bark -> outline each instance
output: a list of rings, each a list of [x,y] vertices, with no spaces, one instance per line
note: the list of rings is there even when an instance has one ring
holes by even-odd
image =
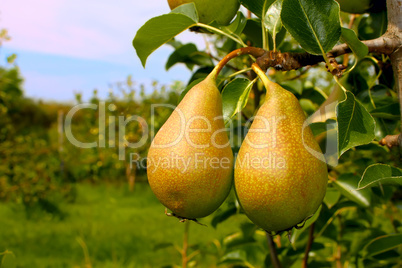
[[[401,113],[401,121],[402,119],[402,0],[387,0],[388,24],[388,28],[385,36],[393,39],[399,41],[399,46],[394,52],[390,54],[391,64],[392,64],[395,78],[395,86],[398,93],[400,105]],[[402,139],[400,135],[399,142],[399,148],[402,153]],[[401,126],[401,134],[402,132],[402,124]]]

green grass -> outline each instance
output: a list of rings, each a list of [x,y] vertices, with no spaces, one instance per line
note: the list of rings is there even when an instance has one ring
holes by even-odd
[[[181,257],[177,250],[172,246],[163,247],[171,243],[181,247],[183,237],[184,225],[175,218],[171,218],[164,215],[164,208],[153,195],[147,184],[137,184],[134,193],[127,192],[126,187],[108,186],[103,185],[97,186],[82,184],[77,186],[77,200],[73,203],[62,202],[58,204],[61,210],[67,214],[61,219],[45,212],[37,211],[34,216],[27,219],[24,207],[18,204],[0,204],[0,252],[11,251],[14,255],[7,255],[1,268],[6,267],[84,267],[89,263],[94,267],[165,267],[181,264]],[[245,217],[237,216],[232,219],[221,224],[216,229],[191,223],[189,245],[201,245],[205,248],[212,248],[212,242],[215,238],[219,240],[238,229],[240,223],[246,221]],[[197,258],[199,267],[213,267],[218,261],[217,254],[200,254]],[[204,224],[210,225],[211,217],[201,219]],[[84,254],[86,247],[88,254]]]

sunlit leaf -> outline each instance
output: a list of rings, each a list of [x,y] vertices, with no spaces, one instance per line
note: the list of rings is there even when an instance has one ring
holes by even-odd
[[[200,21],[199,20],[199,18],[197,10],[195,4],[191,2],[191,3],[184,4],[180,5],[171,11],[171,13],[181,14],[185,15],[189,17],[196,22]]]
[[[263,22],[265,27],[271,35],[271,36],[275,38],[277,33],[281,30],[282,26],[281,17],[280,17],[282,6],[283,0],[276,0],[268,9],[264,17],[264,18]]]
[[[223,115],[226,122],[230,120],[233,116],[239,112],[246,106],[250,92],[254,83],[253,82],[243,78],[237,78],[227,84],[222,93],[223,111]]]
[[[171,13],[165,15],[159,16],[151,19],[144,24],[137,32],[133,40],[133,45],[135,49],[137,54],[141,61],[143,66],[145,66],[147,58],[158,48],[164,44],[169,41],[177,35],[189,28],[195,25],[198,23],[191,18],[187,16],[182,14]]]
[[[247,258],[246,252],[243,250],[239,250],[241,249],[230,252],[222,257],[220,263],[222,264],[237,263],[241,263],[246,262]]]
[[[359,40],[356,34],[353,30],[346,28],[342,27],[341,31],[341,35],[342,39],[349,47],[356,56],[358,59],[362,59],[364,57],[368,55],[369,51],[367,46]]]
[[[341,194],[339,190],[333,187],[327,189],[326,194],[324,198],[324,202],[330,210],[339,200],[341,195]]]
[[[376,186],[380,184],[385,185],[402,185],[402,170],[398,168],[387,165],[381,164],[375,164],[368,167],[365,171],[358,185],[358,190],[372,187]]]
[[[371,202],[371,192],[368,190],[356,190],[358,184],[359,178],[359,177],[352,174],[342,174],[342,175],[338,177],[336,181],[334,181],[334,185],[338,188],[343,195],[350,200],[353,201],[363,207],[369,207]]]
[[[283,3],[281,15],[283,25],[302,47],[309,53],[318,55],[323,54],[331,50],[338,41],[340,37],[341,33],[339,10],[338,4],[333,0],[283,0]]]
[[[212,26],[216,26],[214,27],[219,28],[223,31],[229,34],[240,35],[245,27],[247,23],[247,19],[243,14],[242,12],[238,12],[236,17],[234,21],[230,24],[226,26],[224,26],[213,23]]]

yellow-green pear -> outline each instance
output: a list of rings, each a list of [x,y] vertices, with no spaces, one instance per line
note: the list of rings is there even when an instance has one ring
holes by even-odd
[[[191,3],[193,2],[195,4],[198,14],[200,22],[203,23],[208,24],[214,21],[221,25],[225,25],[229,24],[236,14],[239,9],[240,4],[238,0],[168,0],[168,4],[172,10],[177,7],[183,4]]]
[[[222,115],[222,99],[212,73],[207,78],[191,88],[156,135],[149,149],[147,173],[151,189],[162,204],[173,212],[178,218],[193,219],[207,216],[216,210],[222,203],[229,193],[232,186],[233,156]]]
[[[263,104],[259,109],[242,144],[236,160],[235,171],[235,188],[238,199],[247,216],[258,226],[271,233],[276,233],[290,229],[301,223],[314,214],[321,204],[326,192],[328,176],[325,160],[315,139],[310,129],[305,123],[306,117],[296,97],[276,83],[270,81],[260,69],[256,70],[265,85],[267,93]]]

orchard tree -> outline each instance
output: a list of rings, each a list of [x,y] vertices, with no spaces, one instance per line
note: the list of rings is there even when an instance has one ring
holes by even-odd
[[[242,7],[230,23],[215,14],[216,8],[206,8],[222,5],[224,17],[239,3],[231,1],[168,1],[173,12],[150,19],[136,33],[133,45],[144,67],[149,55],[165,43],[171,45],[175,50],[167,59],[166,70],[181,62],[194,73],[182,93],[180,104],[156,136],[148,154],[148,178],[152,189],[160,201],[181,221],[195,221],[215,211],[226,197],[226,201],[213,215],[211,225],[215,227],[235,214],[244,213],[252,221],[242,225],[239,232],[214,243],[220,250],[216,252],[218,264],[245,267],[343,267],[396,267],[400,265],[402,235],[400,203],[402,175],[401,164],[402,143],[401,126],[402,76],[402,0],[379,1],[291,0],[239,0]],[[193,137],[199,144],[212,137],[224,142],[221,129],[228,129],[230,147],[221,146],[204,149],[181,140],[167,149],[157,147],[166,144],[180,132],[180,112],[185,119],[197,116],[207,118],[210,125],[194,124],[202,133],[193,134],[195,128],[185,129],[184,137]],[[276,161],[275,167],[242,169],[240,158],[246,155],[263,156],[269,152],[284,160],[283,166]],[[222,167],[217,169],[195,167],[190,155],[201,153],[221,159],[227,158],[231,166],[229,171]],[[182,251],[182,267],[202,260],[202,255],[211,251],[211,246],[200,247],[187,256],[188,224]],[[175,37],[186,30],[205,35],[208,42],[204,51],[200,51],[195,44],[178,42]],[[190,169],[180,173],[180,167],[155,167],[155,163],[163,157],[170,158],[175,152],[190,163]],[[269,151],[246,145],[249,140],[276,143]],[[269,129],[269,118],[276,118],[275,135],[264,135]],[[228,194],[232,180],[231,171],[234,175],[235,194]],[[208,130],[216,131],[217,135],[207,134]],[[268,243],[260,239],[266,235]],[[214,21],[204,20],[213,17]]]

